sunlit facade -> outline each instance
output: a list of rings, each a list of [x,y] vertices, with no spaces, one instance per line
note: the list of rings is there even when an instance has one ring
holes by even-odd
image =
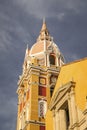
[[[61,68],[61,70],[57,81],[53,95],[51,99],[50,105],[49,106],[49,110],[47,111],[46,118],[46,130],[50,130],[48,129],[55,130],[87,130],[87,77],[87,58],[83,58],[85,59],[78,60],[74,62],[72,62],[68,64],[63,65]],[[49,126],[49,118],[51,118],[50,121],[51,126],[50,124]]]
[[[50,35],[46,25],[45,21],[43,21],[43,24],[39,35],[35,44],[30,49],[27,47],[26,51],[23,65],[23,69],[22,73],[19,77],[17,93],[18,95],[18,106],[17,125],[17,130],[46,130],[46,114],[55,86],[60,70],[61,66],[64,64],[64,60],[63,56],[60,51],[58,47],[54,42],[52,37]]]

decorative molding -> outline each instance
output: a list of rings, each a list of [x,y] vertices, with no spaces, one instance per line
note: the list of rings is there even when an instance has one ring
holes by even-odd
[[[84,115],[87,115],[87,110],[86,108],[83,112]]]
[[[66,84],[62,86],[57,90],[55,94],[52,98],[49,108],[51,110],[54,108],[58,101],[60,101],[60,99],[62,99],[65,94],[69,91],[70,91],[71,87],[75,87],[75,82],[69,81],[71,82],[69,82]]]
[[[44,49],[43,51],[38,53],[32,54],[30,54],[31,57],[36,56],[42,54],[44,54]]]
[[[25,122],[27,123],[25,124],[32,124],[41,125],[45,126],[45,124],[46,123],[35,120],[30,120]]]

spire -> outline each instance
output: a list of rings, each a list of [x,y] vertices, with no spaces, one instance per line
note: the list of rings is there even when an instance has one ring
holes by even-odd
[[[48,31],[45,20],[45,18],[43,18],[43,23],[41,31],[45,31],[43,32]]]
[[[39,37],[38,37],[37,41],[43,40],[47,40],[51,41],[51,37],[47,28],[46,21],[45,23],[45,18],[43,18],[43,22],[42,26]]]
[[[43,25],[45,22],[45,16],[43,19]]]

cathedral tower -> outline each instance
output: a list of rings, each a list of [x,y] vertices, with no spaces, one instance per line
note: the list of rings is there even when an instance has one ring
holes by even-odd
[[[17,125],[17,130],[45,130],[45,117],[47,109],[48,108],[51,97],[60,71],[60,67],[64,64],[64,60],[63,56],[60,51],[58,47],[54,42],[53,39],[50,35],[46,25],[45,21],[44,21],[39,35],[36,42],[31,48],[30,51],[27,46],[23,66],[23,71],[21,76],[19,76],[18,87],[17,91],[18,97],[18,106]]]

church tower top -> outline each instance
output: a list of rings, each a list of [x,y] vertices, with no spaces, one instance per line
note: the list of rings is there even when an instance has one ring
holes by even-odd
[[[44,18],[43,21],[43,22],[41,30],[38,38],[37,41],[41,41],[46,40],[51,41],[52,39],[47,28],[46,22]]]
[[[43,66],[49,67],[53,65],[56,66],[60,67],[61,66],[64,64],[64,58],[58,47],[54,42],[52,37],[51,37],[49,32],[47,28],[47,26],[45,20],[43,20],[43,23],[41,28],[40,33],[37,39],[35,45],[34,43],[30,50],[29,50],[27,46],[25,57],[23,67],[25,71],[25,68],[28,68],[25,66],[29,66],[29,64],[33,61],[30,59],[36,59],[38,65]]]

